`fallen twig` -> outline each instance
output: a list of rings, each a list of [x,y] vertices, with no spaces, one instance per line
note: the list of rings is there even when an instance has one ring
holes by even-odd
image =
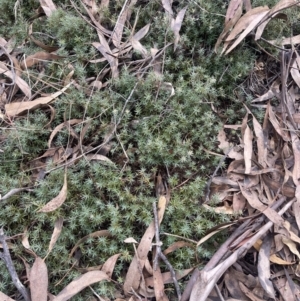
[[[2,244],[3,252],[0,252],[0,257],[4,262],[11,276],[13,282],[15,286],[23,297],[25,301],[31,301],[31,299],[29,295],[27,290],[21,282],[17,274],[13,263],[10,254],[9,249],[7,245],[4,233],[3,228],[0,228],[0,243]]]
[[[22,191],[33,191],[32,189],[26,188],[15,188],[13,189],[12,189],[6,194],[2,197],[0,195],[0,201],[1,201],[5,200],[14,195]]]
[[[157,213],[156,202],[153,202],[154,219],[155,223],[155,233],[156,243],[154,244],[156,247],[156,252],[155,257],[153,261],[154,270],[158,269],[157,268],[159,258],[161,258],[167,266],[171,274],[175,287],[177,295],[179,301],[181,298],[181,293],[174,269],[164,254],[162,253],[161,248],[162,242],[160,241],[159,230],[158,214]]]

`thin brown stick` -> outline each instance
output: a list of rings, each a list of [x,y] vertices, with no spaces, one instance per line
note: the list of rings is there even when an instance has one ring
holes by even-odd
[[[179,301],[181,298],[181,293],[174,269],[164,254],[162,253],[161,248],[162,242],[160,241],[159,228],[158,216],[157,213],[156,202],[153,202],[154,219],[155,223],[155,232],[156,244],[155,242],[156,250],[156,254],[154,259],[153,262],[154,269],[156,270],[158,263],[158,259],[161,258],[167,266],[171,274],[173,280],[177,295]]]
[[[0,228],[0,243],[2,244],[3,252],[0,252],[0,257],[4,262],[8,270],[14,284],[17,289],[23,297],[25,301],[31,301],[31,299],[27,290],[21,282],[17,274],[13,263],[10,254],[9,249],[7,245],[5,235],[3,229],[4,228]]]

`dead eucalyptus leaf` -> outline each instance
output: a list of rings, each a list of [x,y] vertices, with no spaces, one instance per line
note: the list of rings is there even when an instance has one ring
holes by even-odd
[[[231,223],[227,225],[225,225],[216,230],[211,232],[203,237],[200,241],[197,242],[197,247],[199,246],[206,241],[211,237],[217,233],[223,230],[224,229],[225,229],[233,225]]]
[[[66,200],[67,194],[67,174],[65,171],[64,178],[64,183],[62,188],[59,194],[49,202],[41,208],[38,212],[50,212],[55,210],[61,206],[64,202]]]
[[[116,254],[107,259],[106,261],[103,265],[101,269],[101,271],[102,271],[107,274],[108,277],[111,278],[113,273],[114,268],[117,260],[121,254],[121,253],[117,254]]]
[[[91,238],[106,237],[110,237],[113,235],[107,230],[98,230],[100,231],[96,231],[85,236],[78,241],[72,249],[69,255],[69,257],[73,257],[72,256],[79,246],[88,239]]]
[[[15,299],[13,299],[8,296],[0,291],[0,300],[3,301],[15,301]]]
[[[47,16],[49,17],[55,10],[56,12],[56,7],[52,0],[39,0],[40,4],[46,15]]]
[[[253,134],[248,125],[247,124],[245,131],[244,138],[243,136],[244,144],[244,151],[245,169],[245,173],[248,174],[251,172],[251,163],[253,146],[252,144]]]
[[[52,53],[44,52],[41,51],[29,56],[24,60],[21,62],[20,66],[23,70],[31,67],[42,62],[53,60],[61,59],[65,57],[61,56]]]
[[[290,239],[286,237],[282,236],[282,241],[290,250],[290,251],[298,257],[299,260],[300,258],[300,254],[298,250],[295,242]]]
[[[148,24],[143,27],[133,35],[133,38],[138,41],[142,39],[149,31],[150,27],[150,23]]]
[[[78,277],[65,287],[53,300],[54,301],[66,301],[73,297],[74,296],[82,290],[92,284],[105,280],[109,281],[110,279],[109,278],[104,272],[100,271],[90,271]]]
[[[62,89],[55,93],[49,96],[43,97],[38,98],[32,101],[18,102],[13,102],[5,105],[5,110],[7,115],[11,117],[19,115],[26,113],[31,110],[39,108],[44,105],[50,104],[52,102],[59,96],[63,93],[71,86],[72,82],[66,86]],[[1,69],[1,64],[0,67]]]
[[[127,272],[123,288],[124,288],[125,293],[129,293],[132,291],[132,287],[135,291],[139,288],[141,276],[140,271],[144,266],[148,258],[147,257],[152,245],[152,241],[155,234],[155,228],[154,221],[153,221],[146,230],[141,240],[137,249],[137,253],[134,257],[131,263]]]
[[[174,33],[175,38],[174,43],[174,51],[176,50],[180,37],[179,32],[182,25],[183,20],[187,9],[187,6],[182,9],[181,9],[179,13],[177,14],[176,19],[172,19],[171,24],[171,29]]]
[[[234,28],[226,39],[227,42],[229,42],[236,38],[237,35],[240,34],[230,47],[226,50],[227,46],[230,44],[226,44],[226,48],[225,46],[222,51],[223,54],[226,49],[225,54],[228,54],[250,33],[269,12],[269,8],[266,6],[262,7],[261,5],[261,7],[257,7],[249,11],[243,16],[242,16],[236,24]]]
[[[166,249],[164,250],[163,254],[166,255],[175,251],[178,249],[185,247],[191,247],[192,249],[193,245],[193,244],[190,243],[185,241],[178,241],[176,242],[175,242]]]
[[[53,139],[57,133],[65,127],[68,126],[75,125],[83,121],[82,119],[72,119],[65,122],[64,122],[55,127],[50,136],[48,142],[48,146],[50,150],[51,148],[51,144]]]
[[[122,36],[123,36],[123,31],[125,23],[125,22],[128,18],[130,14],[130,12],[133,6],[137,1],[138,0],[128,0],[124,2],[122,9],[119,15],[111,37],[113,44],[118,48],[120,48]]]
[[[171,16],[173,15],[173,11],[171,6],[172,2],[173,1],[167,0],[162,0],[162,4],[166,12],[170,14]]]
[[[6,76],[16,83],[16,84],[21,90],[27,98],[31,98],[31,89],[27,83],[20,77],[14,72],[10,71],[6,65],[2,62],[0,60],[0,73]],[[5,108],[8,106],[12,104],[6,104],[5,107]]]
[[[48,274],[47,267],[44,261],[44,260],[39,257],[37,257],[30,271],[30,284],[31,300],[34,301],[47,301],[48,279]]]
[[[270,268],[270,260],[269,260],[271,249],[272,241],[272,239],[271,235],[267,235],[264,239],[258,255],[258,267],[257,265],[258,273],[258,278],[260,282],[260,283],[264,289],[271,298],[275,299],[275,291],[272,283],[270,280],[271,275]]]
[[[154,290],[155,298],[157,301],[170,301],[165,293],[164,283],[162,275],[159,264],[156,269],[153,269],[153,286]]]
[[[98,50],[99,50],[104,57],[108,62],[109,63],[111,68],[112,76],[114,78],[118,77],[119,72],[118,71],[118,60],[116,56],[112,53],[106,40],[103,35],[99,35],[100,41],[100,43],[96,42],[93,42],[92,45]]]
[[[98,154],[89,154],[84,157],[88,158],[86,159],[90,161],[94,160],[108,162],[106,163],[114,164],[110,159],[105,156]]]
[[[62,217],[57,219],[54,226],[54,230],[52,234],[48,249],[48,255],[51,252],[57,241],[59,237],[62,230],[63,224],[63,219]]]

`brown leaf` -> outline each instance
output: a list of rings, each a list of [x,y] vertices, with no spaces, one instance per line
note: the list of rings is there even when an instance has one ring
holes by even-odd
[[[262,127],[257,120],[254,115],[252,115],[253,121],[254,132],[257,139],[256,138],[257,152],[258,162],[264,167],[266,167],[267,157],[267,146],[266,148],[267,143]]]
[[[98,28],[97,33],[99,30],[100,34],[106,34],[107,36],[111,36],[112,32],[109,30],[108,30],[104,27],[97,21],[93,15],[93,14],[81,1],[81,4],[84,8],[88,14],[94,24],[97,28],[97,30]],[[99,33],[98,34],[99,36]]]
[[[159,266],[157,266],[157,270],[153,269],[153,284],[155,296],[155,299],[158,301],[167,301],[169,300],[164,291],[164,284],[162,275]]]
[[[107,230],[101,230],[94,232],[87,235],[79,240],[72,249],[69,255],[70,258],[76,250],[80,245],[81,244],[87,240],[87,239],[91,238],[106,237],[110,237],[112,236],[110,232]]]
[[[290,251],[298,257],[299,260],[300,258],[300,254],[297,248],[297,246],[294,241],[293,241],[290,239],[283,236],[282,237],[282,241],[290,250]]]
[[[259,298],[249,289],[241,282],[239,282],[239,285],[242,291],[250,300],[255,301],[264,301],[264,300]]]
[[[225,21],[225,26],[226,26],[228,22],[234,18],[238,12],[239,8],[242,7],[243,3],[243,0],[231,0],[228,6],[228,8],[226,12]]]
[[[195,268],[191,268],[189,269],[188,269],[176,271],[175,272],[176,279],[179,280],[191,273],[194,269]],[[162,276],[163,283],[166,284],[173,283],[173,281],[172,276],[170,272],[166,272],[161,274]],[[154,281],[153,277],[149,277],[145,279],[146,285],[147,286],[153,287],[154,285]]]
[[[148,57],[148,52],[147,50],[140,42],[133,38],[131,38],[131,44],[134,50],[135,50],[141,54],[144,58]]]
[[[51,252],[57,241],[59,237],[62,230],[63,224],[63,219],[62,217],[57,219],[54,226],[54,230],[51,237],[50,243],[48,249],[48,253],[47,255]]]
[[[228,19],[228,23],[225,19],[225,26],[220,36],[219,36],[214,48],[214,49],[216,53],[219,46],[226,37],[231,31],[233,27],[240,18],[242,14],[242,10],[243,4],[241,1],[238,1],[237,6],[235,0],[233,0],[230,2],[227,12],[229,14]],[[229,21],[229,17],[231,16],[231,18]],[[227,20],[227,16],[226,14],[226,18]],[[228,12],[228,10],[229,10],[231,11]],[[228,44],[228,43],[229,42],[225,43]]]
[[[251,103],[261,102],[267,100],[268,100],[275,96],[275,95],[280,93],[280,88],[281,82],[280,80],[276,80],[271,84],[271,88],[264,94],[252,100]]]
[[[234,28],[226,39],[226,41],[231,41],[235,39],[242,31],[247,29],[251,24],[254,21],[258,23],[260,19],[261,14],[266,14],[269,12],[269,8],[266,6],[260,6],[254,8],[241,17],[237,23],[236,24]]]
[[[179,33],[184,17],[185,13],[187,9],[187,6],[182,9],[181,9],[176,17],[176,19],[172,19],[171,22],[171,29],[174,33],[175,38],[174,41],[174,51],[176,50],[180,37]]]
[[[203,207],[216,213],[221,214],[227,214],[231,215],[234,214],[233,210],[231,206],[229,206],[223,205],[225,206],[212,207],[206,204],[203,204]]]
[[[137,249],[137,255],[135,255],[131,263],[127,272],[125,281],[123,287],[126,294],[131,292],[132,288],[136,291],[140,285],[140,281],[141,277],[140,270],[143,270],[143,268],[147,259],[148,254],[151,248],[153,238],[155,234],[155,226],[153,220],[147,229],[144,234]],[[169,201],[170,196],[168,192],[166,196],[160,196],[158,203],[158,218],[160,224],[162,221],[166,207]]]
[[[244,151],[245,169],[245,173],[248,174],[251,172],[251,163],[253,147],[252,144],[253,134],[248,125],[247,124],[245,131],[243,139],[244,145]]]
[[[89,86],[90,89],[95,90],[99,90],[101,89],[103,85],[101,81],[97,80],[96,80],[92,82],[91,83]]]
[[[225,285],[228,291],[233,298],[236,298],[233,300],[244,300],[246,299],[245,295],[241,290],[239,286],[239,282],[240,280],[243,284],[244,283],[246,279],[245,278],[246,275],[241,272],[234,270],[236,269],[230,268],[226,271],[224,278]]]
[[[256,209],[261,212],[269,218],[274,224],[283,226],[284,222],[283,218],[273,209],[265,205],[259,200],[259,196],[257,194],[254,190],[250,191],[251,190],[245,190],[240,184],[241,191],[244,196],[247,200],[249,202],[250,206]]]
[[[53,300],[54,301],[66,301],[73,297],[74,296],[82,290],[90,285],[104,280],[108,280],[109,282],[109,278],[104,272],[100,271],[90,271],[80,276],[74,280],[63,289]]]
[[[297,222],[298,229],[300,229],[300,198],[298,197],[296,197],[296,201],[293,204],[293,212],[295,216],[296,224]],[[299,190],[300,186],[299,187],[298,185],[297,190]],[[296,194],[297,196],[297,193]]]
[[[135,291],[139,288],[141,276],[140,273],[140,269],[144,269],[143,268],[147,259],[147,256],[151,248],[152,241],[155,234],[155,230],[154,221],[153,221],[146,230],[143,236],[137,249],[137,251],[138,259],[136,255],[135,255],[131,263],[127,272],[124,284],[124,289],[125,293],[129,293],[132,291],[132,287]]]
[[[142,39],[148,32],[150,27],[150,24],[148,24],[146,25],[133,35],[133,38],[138,41]]]
[[[167,204],[167,200],[166,196],[161,196],[159,197],[158,206],[158,220],[159,224],[161,224]]]
[[[50,136],[48,141],[48,145],[49,149],[51,148],[51,144],[53,139],[58,132],[68,125],[68,126],[77,124],[83,121],[82,119],[72,119],[65,122],[64,122],[55,127]]]
[[[234,212],[242,212],[246,205],[246,200],[244,196],[239,192],[238,193],[234,193],[233,198],[233,202],[232,207]]]
[[[296,36],[285,38],[280,41],[280,43],[282,46],[287,45],[292,45],[299,44],[300,42],[300,35],[296,35]],[[277,40],[269,40],[268,42],[275,45],[278,43]]]
[[[0,72],[1,74],[6,76],[16,83],[16,84],[21,90],[25,95],[27,98],[31,98],[31,89],[25,81],[14,72],[10,71],[4,63],[0,61]],[[10,105],[11,104],[7,104],[6,103],[5,108]]]
[[[53,52],[59,49],[59,47],[57,46],[53,46],[47,45],[40,41],[34,38],[32,34],[30,34],[29,37],[36,45],[45,50],[48,52]]]
[[[55,60],[60,59],[65,57],[54,54],[46,52],[42,52],[42,51],[29,56],[23,61],[21,62],[20,66],[23,70],[27,68],[29,68],[35,65],[45,61]]]
[[[201,239],[197,242],[197,247],[199,246],[206,241],[211,237],[224,229],[225,229],[229,227],[233,225],[230,223],[227,225],[222,226],[215,230],[211,232],[206,235]],[[204,204],[207,209],[207,205]]]
[[[0,300],[3,301],[15,301],[15,299],[13,299],[6,295],[0,291]]]
[[[98,50],[99,50],[104,57],[108,62],[109,63],[111,68],[112,76],[114,78],[118,77],[118,60],[116,56],[112,53],[106,40],[104,36],[98,34],[98,35],[100,39],[100,43],[96,42],[93,42],[92,45]]]
[[[15,116],[25,113],[31,110],[39,108],[44,105],[49,104],[54,101],[54,100],[68,89],[72,83],[72,82],[66,86],[62,89],[55,93],[49,96],[43,97],[38,98],[32,101],[19,102],[15,102],[11,103],[5,105],[5,108],[6,114],[12,117]],[[0,67],[1,69],[1,64]]]
[[[170,14],[171,16],[173,15],[173,11],[171,6],[172,2],[172,0],[162,0],[162,4],[166,12]]]
[[[270,10],[268,14],[265,18],[266,19],[271,17],[275,14],[284,9],[291,7],[295,5],[299,5],[299,2],[296,0],[281,0]]]
[[[283,300],[294,301],[295,301],[295,294],[292,292],[288,282],[286,278],[280,277],[278,277],[273,280],[274,282],[275,287],[276,285],[278,292],[279,290],[281,297],[282,295]]]
[[[27,228],[26,228],[22,236],[22,245],[27,249],[31,249],[28,238],[29,236],[29,234]]]
[[[272,240],[270,234],[265,237],[261,247],[259,251],[258,258],[258,263],[257,267],[258,271],[258,276],[260,283],[264,289],[267,293],[269,297],[275,299],[275,291],[271,281],[270,280],[271,275],[270,268],[270,263],[269,259],[271,250]]]
[[[98,154],[89,154],[84,157],[88,158],[86,159],[90,161],[94,160],[108,162],[106,163],[114,164],[110,159],[105,156]]]
[[[111,278],[113,273],[114,268],[117,260],[121,254],[121,253],[117,254],[116,254],[107,259],[105,263],[103,265],[101,271],[102,271],[107,274],[108,277]]]
[[[293,172],[292,173],[293,177],[293,181],[296,187],[297,187],[297,189],[300,184],[300,140],[298,136],[295,132],[296,131],[291,131],[292,148],[294,156]],[[298,195],[295,196],[298,197]]]
[[[255,35],[255,41],[259,40],[261,37],[265,29],[265,28],[269,22],[273,19],[278,18],[285,19],[283,20],[287,21],[287,16],[284,14],[279,13],[275,13],[272,17],[272,18],[266,16],[264,19],[267,19],[264,21],[260,20],[260,25],[257,27]]]
[[[299,63],[295,60],[292,65],[291,68],[290,72],[293,79],[297,85],[299,88],[300,86],[300,73],[298,67],[299,69]],[[297,60],[298,58],[298,53],[297,55]],[[296,50],[295,52],[297,53]]]
[[[53,4],[52,0],[39,0],[41,6],[45,13],[48,17],[55,11],[56,11],[56,7],[54,3]]]
[[[229,42],[236,38],[237,35],[240,34],[233,44],[226,50],[227,46],[222,50],[222,54],[226,49],[225,55],[226,54],[230,52],[245,38],[259,23],[267,14],[269,12],[269,8],[266,6],[262,7],[257,7],[253,9],[248,12],[242,17],[240,19],[236,24],[234,28],[226,39],[227,42]]]
[[[130,13],[130,11],[137,1],[138,0],[126,0],[119,15],[111,37],[113,44],[118,48],[120,48],[122,36],[123,36],[123,31],[125,23]]]
[[[64,183],[62,188],[59,194],[49,202],[41,208],[38,212],[50,212],[55,210],[61,206],[64,202],[66,200],[67,194],[67,172],[65,172],[64,177]]]
[[[217,138],[219,142],[219,146],[218,147],[222,150],[225,155],[226,153],[229,158],[239,160],[244,158],[243,155],[239,152],[235,151],[235,150],[226,139],[226,134],[224,130],[225,129],[220,129],[219,133]]]
[[[30,274],[30,285],[31,297],[32,301],[47,301],[48,279],[48,274],[47,267],[44,261],[44,260],[39,257],[37,257],[31,269]]]
[[[269,119],[277,133],[282,137],[284,141],[288,142],[290,141],[290,137],[288,135],[281,127],[273,111],[273,109],[271,105],[268,105],[268,109]]]
[[[185,247],[193,247],[193,244],[190,243],[185,241],[178,241],[176,242],[175,242],[166,249],[164,250],[163,254],[166,255],[175,251],[178,249]]]

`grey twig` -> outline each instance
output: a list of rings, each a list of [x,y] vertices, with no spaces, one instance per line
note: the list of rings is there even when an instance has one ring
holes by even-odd
[[[219,297],[220,301],[225,301],[225,300],[222,295],[220,290],[217,284],[215,284],[215,289]]]
[[[29,295],[27,290],[21,282],[17,274],[13,263],[10,254],[9,249],[7,245],[3,228],[0,228],[0,243],[2,244],[3,252],[0,252],[0,257],[4,262],[11,276],[13,282],[15,286],[20,293],[23,297],[25,301],[31,301],[31,299]]]
[[[154,270],[156,270],[158,263],[158,259],[161,258],[167,266],[171,274],[175,287],[177,295],[179,301],[181,298],[181,293],[174,269],[164,254],[162,253],[161,248],[162,242],[160,241],[159,230],[159,226],[158,217],[157,213],[156,202],[153,202],[154,219],[155,223],[155,233],[156,243],[154,244],[156,247],[156,254],[154,260],[153,259]]]
[[[28,188],[15,188],[13,189],[12,189],[6,194],[2,197],[0,195],[0,201],[5,200],[14,195],[22,191],[34,191]]]

